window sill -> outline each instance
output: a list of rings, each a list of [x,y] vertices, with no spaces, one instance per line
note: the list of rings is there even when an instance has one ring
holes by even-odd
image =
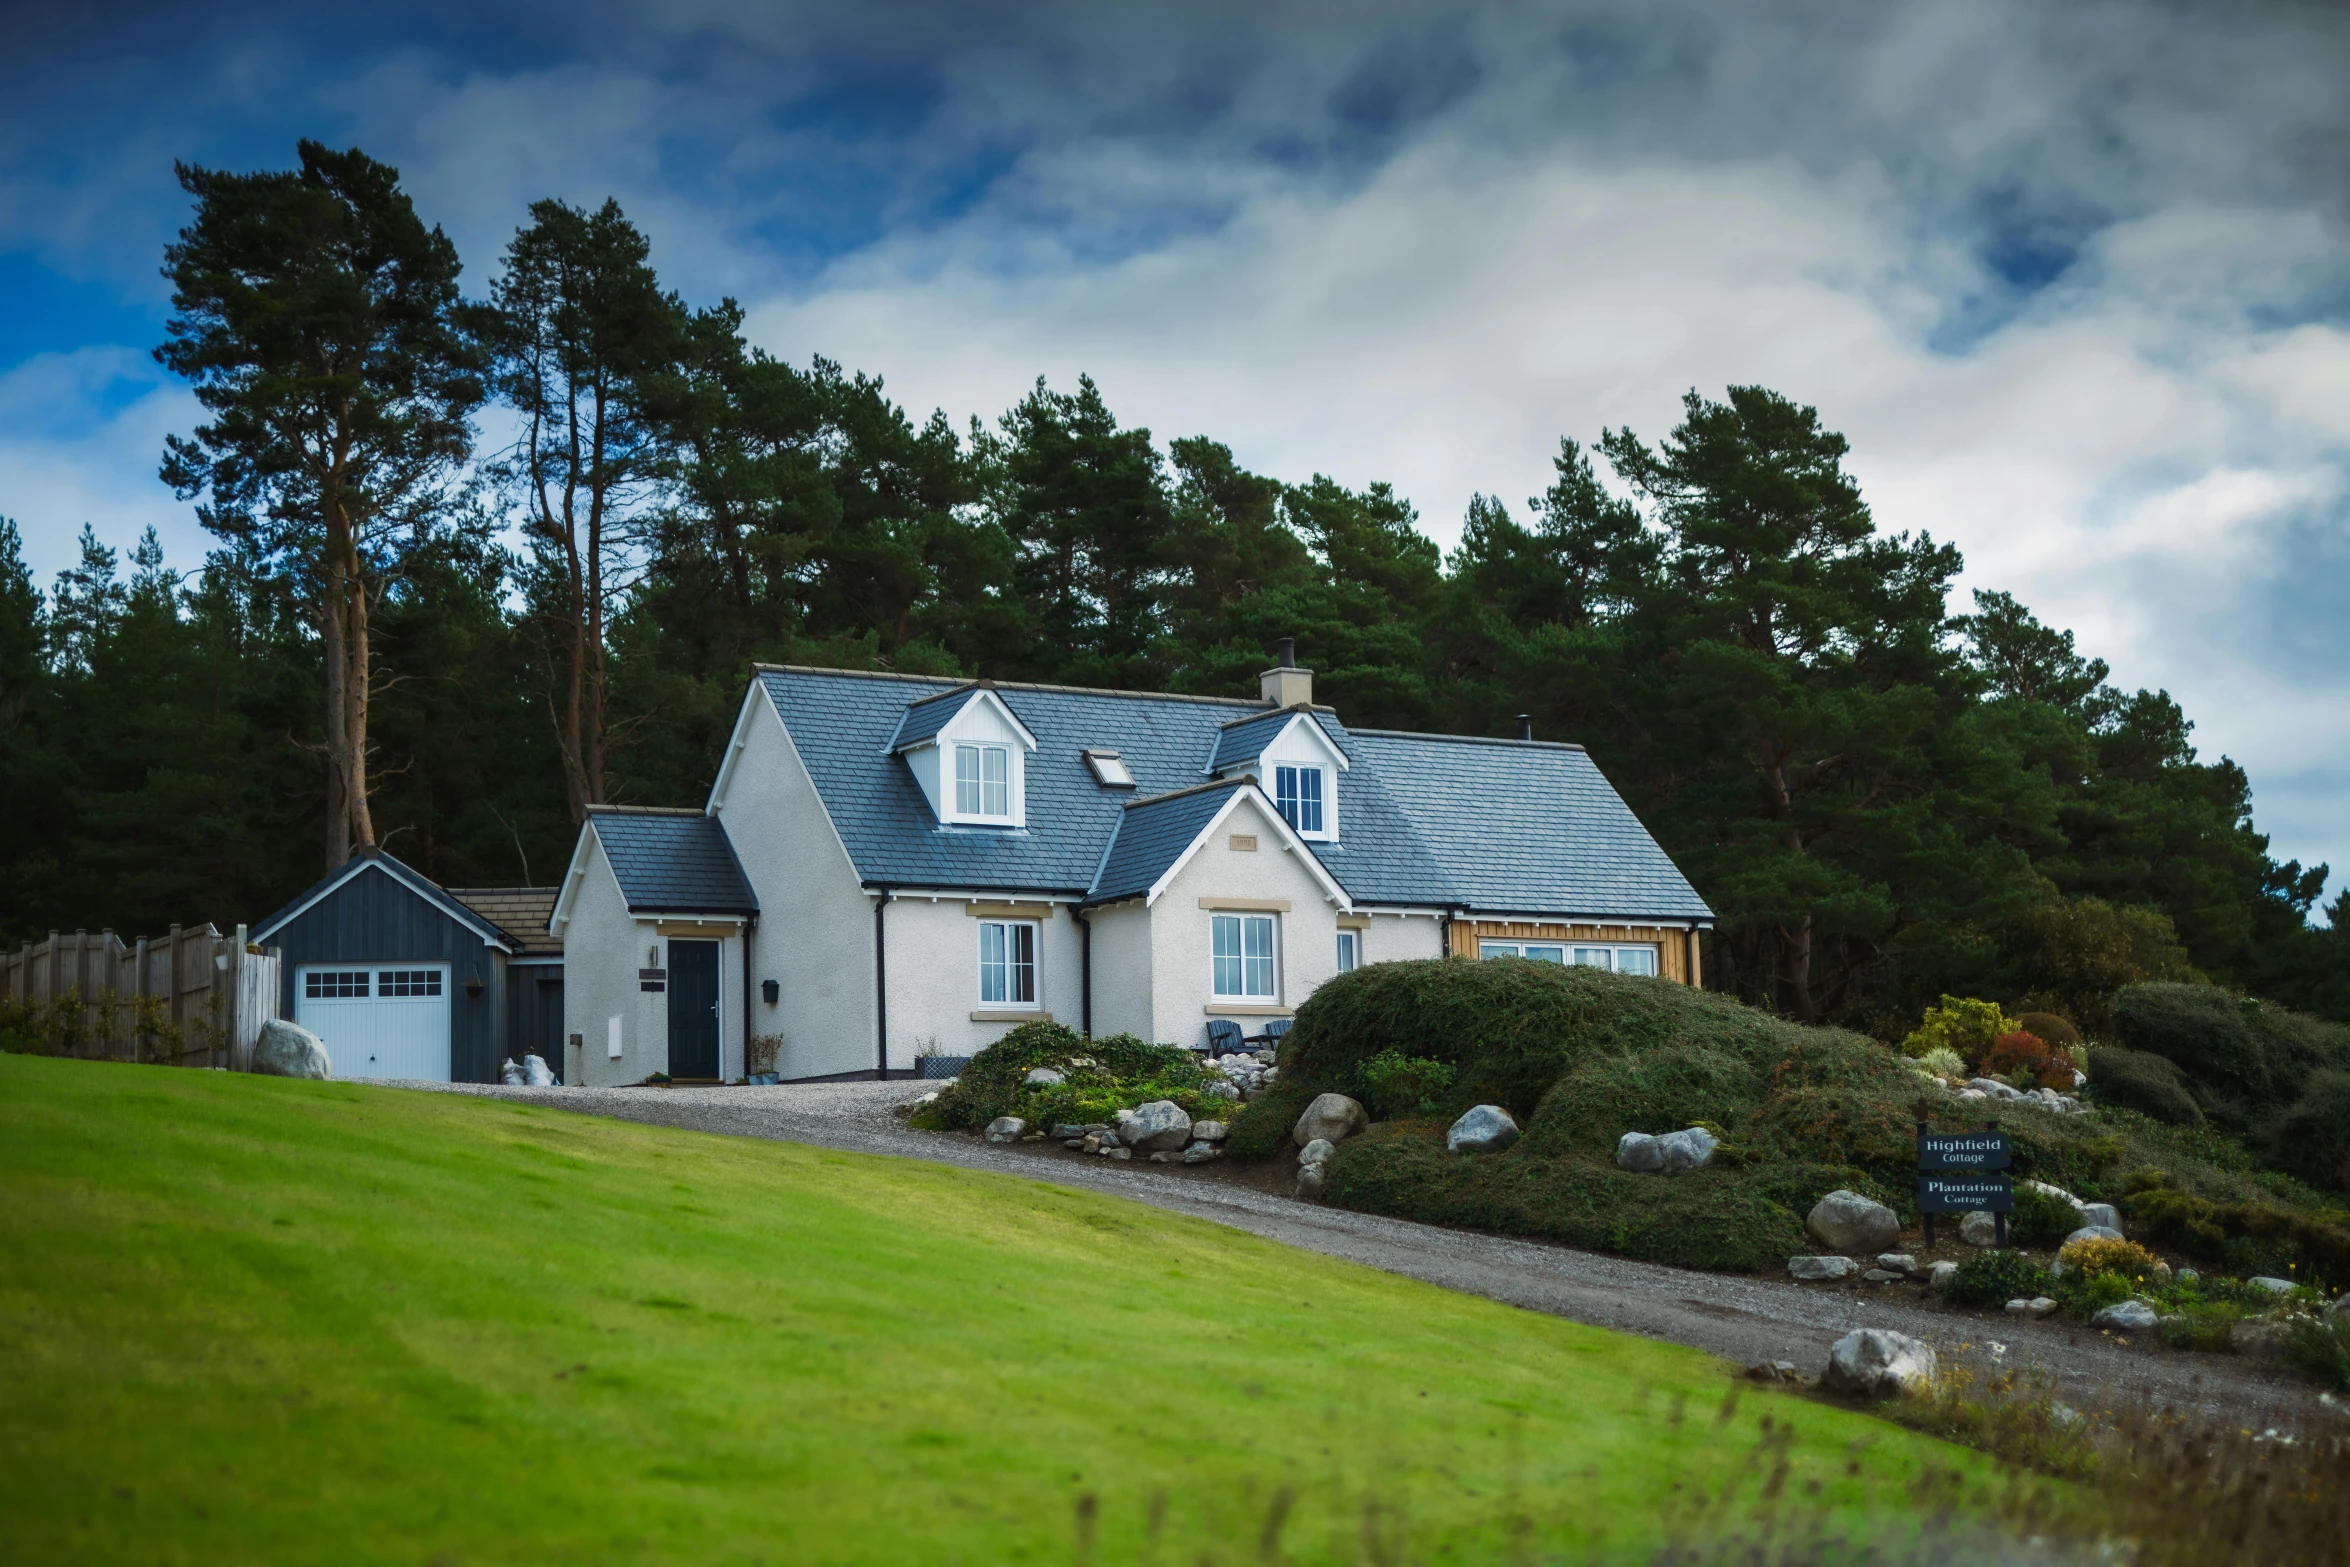
[[[970,1020],[976,1022],[1022,1022],[1034,1020],[1053,1021],[1050,1011],[1032,1009],[992,1009],[974,1010],[969,1015]]]
[[[1203,1008],[1204,1014],[1210,1016],[1241,1016],[1294,1017],[1294,1009],[1274,1004],[1232,1003],[1210,1003]]]

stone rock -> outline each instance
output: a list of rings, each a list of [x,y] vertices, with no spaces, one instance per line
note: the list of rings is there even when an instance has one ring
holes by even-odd
[[[1087,1146],[1088,1139],[1081,1137],[1062,1139],[1063,1146],[1073,1151],[1089,1152],[1094,1151]]]
[[[1059,1086],[1066,1082],[1065,1074],[1053,1068],[1039,1066],[1030,1069],[1025,1076],[1024,1084],[1028,1086]]]
[[[1335,1146],[1326,1139],[1316,1139],[1308,1143],[1301,1151],[1299,1157],[1301,1165],[1325,1165],[1335,1156]]]
[[[2008,1300],[2003,1307],[2005,1313],[2012,1316],[2023,1317],[2028,1314],[2031,1303],[2029,1299],[2019,1297]]]
[[[288,1021],[273,1019],[264,1023],[253,1051],[252,1071],[258,1074],[317,1079],[332,1078],[331,1059],[322,1040],[309,1030]]]
[[[1966,1213],[1961,1217],[1959,1227],[1961,1240],[1968,1245],[1986,1247],[1996,1245],[1998,1228],[1996,1216],[1989,1212],[1980,1210]]]
[[[1944,1260],[1932,1263],[1928,1270],[1928,1282],[1931,1288],[1939,1291],[1945,1288],[1957,1271],[1958,1263]]]
[[[555,1077],[544,1058],[535,1054],[525,1055],[523,1066],[526,1086],[539,1087],[557,1086]]]
[[[1169,1099],[1149,1102],[1129,1110],[1121,1110],[1116,1119],[1116,1131],[1122,1145],[1145,1154],[1163,1151],[1178,1151],[1191,1140],[1192,1121],[1188,1113]]]
[[[1228,1101],[1239,1101],[1243,1096],[1241,1089],[1229,1081],[1207,1083],[1199,1091],[1202,1097]]]
[[[2104,1203],[2082,1204],[2081,1209],[2085,1225],[2113,1230],[2117,1234],[2121,1234],[2121,1225],[2118,1211],[2113,1205]]]
[[[2123,1240],[2120,1230],[2094,1224],[2086,1224],[2072,1232],[2066,1237],[2059,1250],[2076,1242],[2087,1240]]]
[[[1887,1252],[1877,1255],[1876,1264],[1879,1268],[1902,1274],[1909,1274],[1917,1271],[1917,1265],[1913,1255]]]
[[[2229,1331],[2228,1346],[2233,1353],[2258,1358],[2281,1358],[2292,1349],[2294,1336],[2291,1324],[2281,1321],[2258,1319],[2247,1319],[2233,1323]]]
[[[1874,1253],[1889,1249],[1900,1235],[1900,1221],[1890,1208],[1860,1194],[1842,1189],[1828,1193],[1814,1206],[1806,1220],[1806,1231],[1829,1251]]]
[[[1938,1372],[1937,1354],[1930,1346],[1906,1335],[1888,1330],[1863,1328],[1848,1333],[1832,1346],[1823,1382],[1832,1389],[1862,1396],[1887,1397],[1929,1390]]]
[[[1177,1161],[1181,1156],[1177,1153],[1165,1150],[1152,1151],[1146,1156],[1149,1162],[1164,1164]]]
[[[1214,1120],[1203,1120],[1194,1123],[1191,1130],[1193,1138],[1198,1142],[1217,1143],[1224,1141],[1229,1134],[1225,1123]]]
[[[1103,1140],[1098,1134],[1087,1134],[1078,1144],[1082,1152],[1089,1154],[1097,1154],[1103,1151]]]
[[[1498,1151],[1514,1143],[1521,1135],[1519,1126],[1505,1109],[1495,1105],[1486,1104],[1473,1107],[1460,1116],[1449,1129],[1446,1141],[1448,1151],[1456,1154]]]
[[[1615,1160],[1620,1168],[1637,1173],[1649,1173],[1663,1170],[1664,1165],[1664,1153],[1658,1138],[1651,1134],[1627,1131],[1620,1139]]]
[[[1847,1278],[1857,1271],[1857,1265],[1850,1258],[1834,1255],[1791,1257],[1787,1266],[1791,1277],[1804,1281],[1835,1281]]]
[[[1108,1146],[1101,1149],[1101,1156],[1111,1159],[1121,1161],[1131,1160],[1132,1150],[1122,1146]]]
[[[1201,1142],[1196,1142],[1182,1152],[1181,1161],[1186,1164],[1199,1164],[1209,1162],[1221,1157],[1221,1151],[1212,1144]]]
[[[985,1132],[986,1141],[993,1144],[1008,1144],[1018,1140],[1027,1129],[1027,1124],[1024,1119],[1013,1116],[1003,1116],[991,1121]]]
[[[1363,1105],[1350,1097],[1326,1091],[1314,1099],[1293,1126],[1293,1142],[1301,1148],[1318,1139],[1335,1143],[1364,1128],[1369,1123]]]
[[[1872,1267],[1866,1270],[1863,1275],[1864,1281],[1879,1284],[1894,1282],[1904,1278],[1903,1274],[1881,1268]]]
[[[2043,1319],[2055,1313],[2059,1308],[2059,1302],[2051,1297],[2042,1296],[2031,1299],[2027,1304],[2028,1315],[2034,1319]]]
[[[2026,1180],[2016,1184],[2065,1201],[2077,1210],[2084,1210],[2086,1205],[2073,1193],[2049,1183],[2033,1180]]]
[[[2143,1300],[2132,1298],[2104,1308],[2092,1318],[2092,1326],[2133,1331],[2152,1329],[2157,1325],[2158,1315],[2153,1307]]]
[[[1052,1127],[1050,1135],[1058,1139],[1081,1138],[1100,1129],[1096,1127],[1082,1124],[1060,1124]]]
[[[1983,1101],[1991,1097],[1981,1090],[1972,1088],[1961,1088],[1956,1096],[1963,1101]]]
[[[2006,1101],[2020,1100],[2025,1097],[2022,1092],[2009,1085],[1990,1078],[1977,1077],[1969,1082],[1968,1087],[1991,1098]]]
[[[2197,1270],[2189,1268],[2178,1269],[2177,1277],[2179,1282],[2183,1284],[2199,1284],[2201,1275]]]
[[[2248,1285],[2266,1290],[2278,1294],[2288,1294],[2297,1287],[2291,1280],[2270,1276],[2254,1276],[2246,1279]]]
[[[1703,1168],[1709,1161],[1721,1140],[1702,1127],[1692,1127],[1664,1135],[1656,1139],[1663,1156],[1664,1167],[1668,1172]]]
[[[1304,1200],[1319,1201],[1324,1191],[1327,1165],[1323,1163],[1310,1163],[1299,1166],[1293,1189],[1293,1195]]]

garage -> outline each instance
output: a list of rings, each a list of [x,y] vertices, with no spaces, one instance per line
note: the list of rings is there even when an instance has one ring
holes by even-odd
[[[319,1036],[327,1046],[335,1076],[342,1078],[393,1078],[451,1081],[451,991],[448,965],[369,966],[315,965],[298,967],[295,982],[295,1021]]]
[[[496,1083],[502,1060],[537,1049],[536,1036],[512,1038],[517,1022],[530,1023],[547,1007],[534,977],[549,970],[517,962],[533,944],[466,900],[473,897],[526,923],[552,905],[553,889],[509,888],[457,894],[386,853],[358,855],[254,929],[251,940],[280,948],[283,974],[279,1013],[317,1034],[326,1045],[336,1077]],[[518,978],[532,991],[518,1008],[513,992]]]

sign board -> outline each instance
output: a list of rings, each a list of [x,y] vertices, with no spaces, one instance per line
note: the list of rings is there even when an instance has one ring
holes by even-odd
[[[1922,1214],[1986,1211],[2001,1215],[2013,1210],[2013,1188],[2005,1176],[1994,1175],[1921,1173],[1917,1180],[1917,1201]]]
[[[1923,1172],[1944,1171],[1995,1171],[2009,1168],[2011,1161],[2006,1138],[2003,1133],[1985,1131],[1977,1133],[1944,1134],[1930,1133],[1919,1136],[1919,1170]]]

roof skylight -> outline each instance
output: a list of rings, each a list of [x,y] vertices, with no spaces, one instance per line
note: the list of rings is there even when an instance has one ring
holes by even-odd
[[[1135,776],[1116,750],[1087,749],[1084,753],[1087,762],[1099,784],[1106,788],[1129,789],[1136,787]]]

